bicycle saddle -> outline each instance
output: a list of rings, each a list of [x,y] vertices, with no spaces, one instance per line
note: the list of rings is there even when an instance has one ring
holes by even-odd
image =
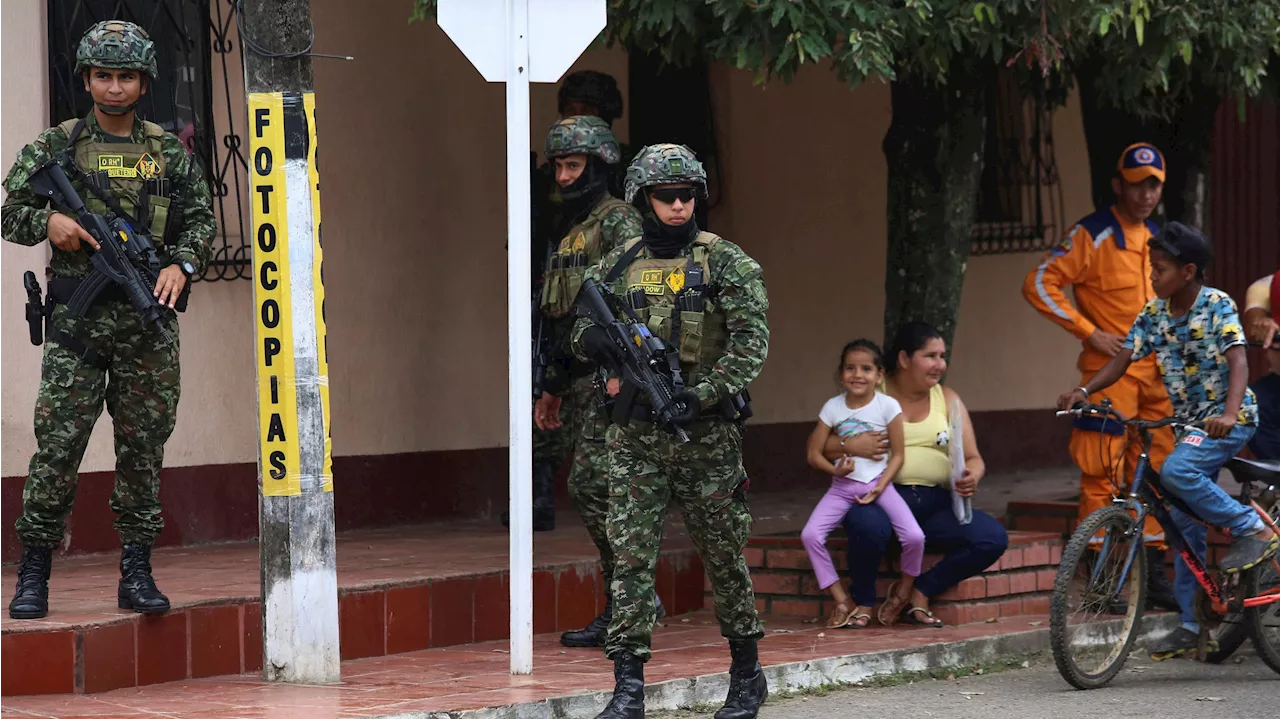
[[[1280,460],[1251,460],[1238,457],[1234,457],[1227,461],[1225,466],[1239,482],[1251,481],[1269,484],[1280,482]]]

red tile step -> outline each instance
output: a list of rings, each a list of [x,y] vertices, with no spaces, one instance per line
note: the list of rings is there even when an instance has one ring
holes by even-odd
[[[262,623],[256,543],[158,550],[154,556],[157,576],[174,605],[165,616],[145,616],[115,609],[116,556],[100,555],[55,559],[51,614],[44,620],[14,621],[4,615],[0,639],[0,695],[92,693],[179,680],[260,671],[262,662]],[[501,527],[415,527],[339,536],[339,622],[342,660],[507,639],[510,623],[506,532]],[[559,632],[584,626],[605,606],[605,596],[593,547],[581,527],[535,538],[534,632]],[[702,609],[703,566],[693,547],[675,536],[658,563],[657,590],[671,615]],[[0,601],[7,602],[13,591],[14,568],[5,566]]]
[[[1050,593],[1064,543],[1060,535],[1054,532],[1009,531],[1009,549],[999,560],[980,575],[965,580],[930,603],[935,615],[950,625],[984,621],[995,618],[1048,613]],[[752,537],[745,552],[755,588],[757,608],[763,613],[780,616],[825,617],[832,608],[829,593],[818,588],[808,557],[799,536]],[[896,547],[884,560],[877,583],[877,592],[882,599],[887,595],[888,587],[899,575]],[[837,569],[845,566],[847,543],[844,538],[830,538],[827,545]],[[927,569],[941,559],[941,555],[926,554],[922,566]],[[709,583],[705,588],[706,607],[713,607]]]

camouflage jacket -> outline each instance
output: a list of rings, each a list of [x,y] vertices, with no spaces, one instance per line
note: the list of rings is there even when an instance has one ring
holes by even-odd
[[[162,151],[167,167],[165,175],[174,183],[175,191],[184,195],[183,225],[172,243],[158,249],[162,262],[169,263],[183,259],[191,262],[199,274],[210,259],[210,243],[217,230],[209,187],[198,167],[189,172],[195,160],[176,136],[166,132],[162,141]],[[35,194],[28,184],[31,172],[67,149],[69,137],[56,126],[45,131],[33,142],[20,151],[4,182],[7,196],[0,211],[0,226],[5,240],[22,245],[32,246],[46,240],[48,218],[55,210],[48,207],[48,200]],[[77,277],[87,274],[91,266],[85,252],[66,252],[52,246],[51,268],[57,277]],[[90,113],[83,134],[95,140],[106,141],[107,136],[98,124],[94,113]],[[141,144],[144,140],[142,121],[135,116],[131,141]],[[82,195],[87,191],[77,186]]]
[[[769,304],[761,266],[734,243],[721,239],[711,249],[708,259],[710,274],[707,284],[717,287],[716,304],[719,312],[723,314],[728,335],[728,346],[724,355],[711,366],[704,366],[694,380],[693,389],[699,397],[702,409],[706,409],[741,392],[759,375],[768,354],[769,328],[766,314]],[[605,255],[600,263],[588,269],[587,277],[601,282],[623,255],[624,249],[620,246]],[[581,342],[583,332],[592,325],[589,318],[577,318],[571,334],[571,347],[578,360],[589,361]],[[608,287],[619,298],[626,294],[625,280],[621,278]],[[636,260],[653,257],[646,247],[636,255]],[[691,247],[686,247],[679,256],[691,255]]]

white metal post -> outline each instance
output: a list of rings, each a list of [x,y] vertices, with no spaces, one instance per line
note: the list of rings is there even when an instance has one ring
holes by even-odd
[[[507,63],[506,98],[508,234],[507,266],[508,280],[509,424],[510,541],[510,605],[511,673],[529,675],[532,671],[532,563],[532,429],[529,409],[532,395],[532,340],[530,252],[531,248],[529,144],[530,130],[529,97],[529,75],[528,0],[506,0]]]

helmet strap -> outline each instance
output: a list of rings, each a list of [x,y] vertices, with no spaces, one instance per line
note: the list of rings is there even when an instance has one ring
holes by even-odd
[[[99,103],[95,103],[97,109],[107,115],[120,116],[128,114],[134,111],[137,106],[137,102],[124,106],[117,106],[107,105]]]

